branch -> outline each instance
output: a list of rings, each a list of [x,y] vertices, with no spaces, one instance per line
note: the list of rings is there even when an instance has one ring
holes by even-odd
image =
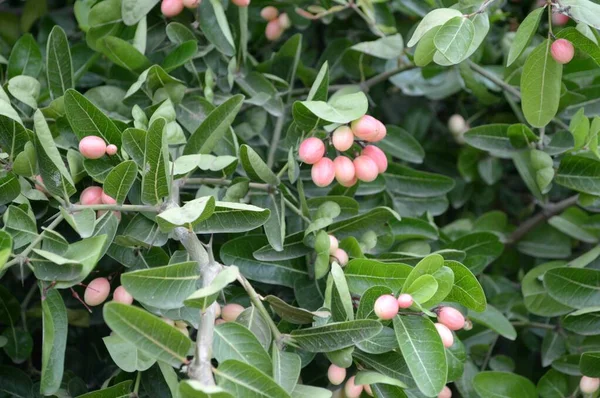
[[[578,195],[574,195],[564,200],[554,204],[551,204],[543,208],[542,211],[524,222],[508,237],[506,244],[511,245],[515,244],[525,236],[526,234],[545,221],[577,203]]]
[[[71,213],[88,209],[97,210],[116,211],[133,212],[160,213],[160,208],[156,206],[144,205],[121,205],[113,204],[115,205],[107,204],[87,205],[83,205],[73,204],[68,207],[69,212]]]
[[[495,74],[488,71],[484,68],[472,61],[468,59],[468,64],[473,70],[494,83],[500,87],[504,90],[510,93],[520,100],[521,95],[520,91],[497,76]]]
[[[470,17],[475,16],[475,15],[484,13],[487,9],[489,7],[490,7],[495,0],[485,0],[481,5],[478,10],[465,16]]]
[[[281,136],[285,121],[285,111],[277,120],[274,130],[272,141],[270,144],[268,156],[267,161],[267,166],[272,169],[275,160],[275,156]],[[289,98],[293,90],[288,93],[288,100]]]
[[[189,178],[185,180],[185,185],[189,184],[192,185],[206,185],[229,186],[233,183],[231,180],[215,178]],[[250,182],[249,185],[250,188],[270,192],[274,192],[276,188],[268,184],[258,183],[254,183]]]

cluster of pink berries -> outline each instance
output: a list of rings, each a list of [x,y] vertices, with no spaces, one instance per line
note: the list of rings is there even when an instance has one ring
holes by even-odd
[[[176,16],[182,12],[184,8],[193,9],[197,8],[200,4],[202,0],[162,0],[161,6],[161,10],[163,14],[167,17],[171,18]],[[234,4],[240,7],[246,7],[250,4],[250,0],[231,0],[233,4]]]
[[[346,251],[340,248],[339,247],[339,242],[337,238],[331,235],[329,235],[330,242],[330,246],[329,251],[331,261],[336,261],[341,267],[346,266],[349,260],[349,257]]]
[[[102,157],[106,154],[110,156],[115,155],[118,151],[117,145],[111,144],[107,145],[104,140],[100,137],[96,136],[86,136],[80,141],[79,146],[80,153],[87,159],[98,159]]]
[[[177,320],[179,321],[174,321],[170,319],[165,317],[160,317],[163,321],[171,326],[173,326],[177,329],[183,334],[189,337],[189,332],[187,323],[183,321]]]
[[[83,205],[98,205],[103,204],[112,205],[116,204],[116,200],[110,196],[105,193],[101,187],[97,186],[92,186],[83,190],[80,196],[80,203]],[[107,211],[99,210],[97,214],[99,218]],[[120,220],[120,212],[116,211],[114,213]]]
[[[84,300],[87,305],[92,306],[97,306],[103,303],[108,298],[110,291],[110,283],[107,278],[100,277],[91,281],[87,286],[84,295]],[[114,301],[129,305],[133,303],[133,298],[126,290],[123,286],[118,286],[113,293],[113,299]]]
[[[311,172],[313,182],[320,187],[325,187],[331,184],[335,178],[340,185],[347,187],[355,185],[358,180],[368,182],[375,180],[379,174],[386,171],[388,164],[387,157],[383,151],[374,145],[366,145],[359,156],[355,156],[354,160],[342,155],[336,157],[333,161],[325,156],[326,149],[323,141],[315,137],[310,137],[301,143],[299,149],[299,158],[302,162],[313,165]],[[352,122],[351,127],[345,125],[337,128],[331,135],[331,141],[336,150],[343,152],[349,150],[353,145],[356,137],[361,142],[378,142],[386,136],[386,128],[384,124],[371,116],[366,115]]]
[[[573,59],[575,50],[573,44],[569,41],[565,39],[558,39],[552,43],[551,48],[551,55],[558,63],[563,64],[567,64]]]
[[[261,17],[268,22],[265,30],[265,34],[266,38],[270,41],[275,41],[279,39],[285,30],[289,29],[291,26],[291,22],[288,15],[285,13],[279,14],[278,9],[272,6],[266,6],[261,11]]]

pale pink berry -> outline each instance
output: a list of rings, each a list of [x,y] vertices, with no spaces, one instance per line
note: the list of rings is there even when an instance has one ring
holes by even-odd
[[[80,196],[80,201],[82,205],[93,205],[102,204],[102,197],[103,191],[101,187],[97,186],[92,186],[83,190]]]
[[[368,395],[372,397],[374,396],[371,388],[370,385],[366,384],[364,385],[363,386],[364,390]]]
[[[347,381],[345,385],[344,390],[346,397],[347,398],[359,398],[363,390],[363,386],[361,385],[356,385],[355,382],[355,376],[351,376]]]
[[[104,204],[112,205],[117,203],[115,199],[114,199],[108,195],[103,191],[102,192],[101,197],[103,205]]]
[[[332,137],[332,142],[334,147],[338,150],[343,152],[351,148],[354,143],[354,134],[349,126],[344,125],[339,127],[333,132]]]
[[[169,18],[174,17],[181,13],[183,11],[184,5],[182,0],[162,0],[161,7],[161,11],[163,15]]]
[[[231,0],[233,4],[234,4],[239,7],[248,7],[250,3],[250,0]]]
[[[279,21],[279,23],[282,29],[285,30],[289,29],[291,26],[291,22],[289,16],[285,13],[281,13],[283,14],[280,14],[278,19]]]
[[[271,21],[277,18],[279,14],[279,12],[277,8],[273,6],[266,6],[268,7],[264,7],[261,11],[260,14],[263,19],[267,21]]]
[[[451,398],[452,396],[452,392],[448,386],[444,386],[444,387],[440,393],[439,392],[438,398]]]
[[[332,256],[337,262],[340,266],[344,266],[348,263],[349,259],[347,252],[344,250],[339,248],[335,250],[335,251],[332,255]]]
[[[381,133],[382,123],[375,118],[369,115],[365,115],[351,123],[351,128],[355,136],[362,140],[367,141],[371,141],[377,138]]]
[[[108,280],[104,277],[100,277],[93,280],[88,284],[84,293],[84,300],[87,305],[92,306],[96,306],[102,304],[107,298],[110,292],[110,284]]]
[[[228,304],[222,307],[221,318],[227,322],[231,322],[236,320],[239,315],[243,312],[245,308],[242,306],[238,304],[232,303],[233,304]]]
[[[48,193],[48,192],[43,186],[36,183],[35,184],[35,189],[47,195]],[[37,175],[34,177],[36,181],[42,184],[44,184],[43,180],[41,176],[42,175]]]
[[[283,33],[283,28],[282,28],[278,19],[274,19],[274,20],[269,21],[267,25],[265,30],[265,34],[266,38],[270,41],[275,41],[279,39]]]
[[[343,183],[347,183],[354,180],[356,176],[355,167],[352,161],[348,157],[342,156],[338,156],[333,160],[335,171],[335,177],[338,182]]]
[[[563,26],[567,24],[569,22],[570,18],[567,16],[563,14],[560,14],[556,13],[552,15],[552,21],[553,25],[559,26]]]
[[[574,48],[573,44],[569,41],[564,39],[559,39],[552,43],[551,48],[551,52],[552,56],[558,63],[563,64],[567,64],[573,59],[574,55]]]
[[[220,318],[215,320],[215,325],[219,325],[227,322],[223,319]]]
[[[384,173],[387,169],[388,165],[388,161],[386,156],[384,152],[379,148],[373,145],[367,145],[362,151],[362,155],[367,156],[374,160],[377,166],[379,173]]]
[[[596,392],[600,387],[600,378],[596,378],[585,376],[583,376],[580,381],[580,389],[582,393],[588,394],[592,394]]]
[[[183,0],[183,4],[186,8],[193,9],[197,8],[200,5],[201,1],[202,0]]]
[[[468,126],[464,118],[459,114],[454,114],[449,118],[448,123],[448,128],[452,134],[456,136],[459,135],[463,134],[468,128]]]
[[[115,155],[118,151],[118,147],[116,145],[112,144],[111,144],[106,147],[106,154],[110,156],[111,156]]]
[[[442,341],[443,345],[447,348],[452,346],[454,341],[454,337],[451,330],[447,327],[444,325],[440,323],[436,323],[434,324]]]
[[[328,369],[328,378],[331,384],[335,385],[339,385],[345,380],[346,376],[346,369],[341,367],[339,367],[333,364],[332,363]]]
[[[128,293],[126,289],[122,286],[118,286],[113,293],[113,299],[114,301],[129,305],[133,303],[133,299],[132,295]]]
[[[386,137],[387,133],[387,130],[384,124],[380,121],[376,119],[378,124],[377,131],[378,131],[377,135],[373,138],[372,138],[370,142],[378,142],[382,140]]]
[[[362,155],[355,158],[353,162],[355,169],[356,177],[360,180],[366,182],[370,182],[375,180],[379,174],[379,170],[377,165],[373,159],[367,156]]]
[[[384,320],[388,320],[392,319],[397,315],[399,308],[397,299],[392,295],[382,295],[375,301],[374,308],[374,312],[380,319]]]
[[[437,318],[439,323],[443,324],[451,330],[459,330],[463,328],[465,324],[465,319],[461,312],[451,307],[441,307],[437,313]]]
[[[306,139],[300,144],[298,154],[299,159],[303,162],[309,164],[314,164],[321,160],[325,153],[325,146],[322,140],[315,137],[311,137]]]
[[[413,297],[409,294],[403,293],[405,294],[400,294],[397,299],[399,308],[404,309],[410,308],[413,304]]]
[[[353,179],[349,181],[344,182],[338,181],[338,183],[342,186],[347,187],[351,187],[355,185],[358,181],[358,180],[355,176],[354,179]]]
[[[80,153],[87,159],[98,159],[102,157],[106,152],[106,145],[105,141],[101,138],[97,136],[86,136],[80,141],[79,146]]]
[[[330,255],[332,255],[338,250],[339,246],[339,242],[335,236],[329,235],[330,245],[329,251]]]
[[[312,166],[311,173],[312,179],[315,184],[320,187],[325,187],[331,184],[335,176],[335,169],[333,161],[328,158],[324,157]]]

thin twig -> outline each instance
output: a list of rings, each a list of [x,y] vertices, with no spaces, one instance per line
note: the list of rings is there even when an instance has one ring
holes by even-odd
[[[481,366],[481,371],[485,371],[491,358],[493,351],[494,348],[498,340],[499,335],[496,335],[493,341],[492,341]]]
[[[516,97],[520,99],[521,95],[520,91],[497,76],[495,74],[488,71],[484,68],[472,61],[468,59],[468,65],[476,72],[494,83],[500,87],[504,90],[510,93]]]
[[[302,219],[308,223],[311,223],[311,220],[303,214],[301,210],[296,207],[293,203],[286,198],[284,196],[284,201],[287,207],[291,210],[296,214],[302,218]]]
[[[111,204],[83,205],[72,204],[68,209],[71,213],[88,209],[97,210],[114,211],[133,212],[160,213],[160,208],[156,206],[142,205],[129,205],[125,204],[123,205]]]
[[[211,178],[187,178],[184,185],[206,185],[229,186],[232,184],[232,181],[227,179]],[[269,192],[274,191],[274,187],[268,184],[258,183],[254,183],[250,182],[248,186],[252,189],[260,190]]]

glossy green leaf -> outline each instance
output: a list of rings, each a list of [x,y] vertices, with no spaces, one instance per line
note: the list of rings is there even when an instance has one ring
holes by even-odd
[[[226,56],[233,56],[235,53],[235,46],[228,22],[221,2],[217,0],[209,0],[201,3],[198,9],[199,21],[199,26],[206,37],[218,50]]]
[[[239,277],[239,269],[235,266],[229,266],[222,270],[213,280],[209,285],[198,290],[193,293],[184,300],[184,304],[188,307],[197,308],[204,310],[208,308],[216,299],[220,292]]]
[[[378,321],[372,320],[357,320],[355,321],[332,323],[322,326],[295,330],[291,332],[292,341],[304,350],[311,352],[330,352],[354,345],[358,342],[365,340],[376,335],[381,331],[382,327]]]
[[[344,270],[348,285],[351,293],[361,295],[368,289],[374,286],[382,286],[387,287],[395,293],[399,292],[413,268],[405,264],[393,263],[383,263],[375,260],[359,259],[353,259],[348,264]]]
[[[518,59],[523,52],[529,45],[539,26],[542,16],[547,9],[544,7],[540,7],[527,15],[527,16],[519,26],[510,48],[507,58],[507,67],[511,65],[514,61]]]
[[[492,371],[487,371],[477,374],[473,379],[473,386],[479,395],[492,398],[509,397],[536,398],[538,397],[535,386],[532,382],[522,376],[512,373]]]
[[[148,357],[144,352],[137,349],[135,345],[124,339],[118,335],[114,334],[109,336],[104,337],[103,341],[111,357],[117,366],[126,372],[144,371],[148,369],[156,362],[155,359]]]
[[[56,393],[60,388],[63,376],[65,352],[66,348],[68,327],[66,307],[58,290],[54,289],[50,289],[45,294],[45,298],[42,302],[43,343],[42,350],[42,371],[40,385],[40,393],[44,395],[50,395]]]
[[[106,194],[116,200],[117,204],[122,204],[125,200],[137,176],[137,164],[133,161],[125,161],[120,164],[111,170],[104,181],[103,188]]]
[[[217,381],[220,386],[235,397],[262,398],[285,398],[290,396],[287,392],[270,377],[256,368],[243,362],[235,360],[229,360],[220,364],[218,368],[214,370]]]
[[[475,29],[472,21],[464,16],[457,16],[445,22],[437,32],[434,38],[434,43],[439,53],[445,57],[451,64],[456,64],[464,59],[474,39]]]
[[[563,304],[577,309],[594,306],[600,306],[600,271],[594,269],[561,267],[549,270],[544,274],[544,285],[551,297]]]
[[[124,24],[129,26],[134,25],[144,18],[149,11],[160,1],[158,0],[121,0],[121,11],[123,22]]]
[[[155,205],[161,203],[165,197],[169,195],[170,189],[168,174],[168,151],[166,137],[164,133],[166,122],[164,118],[158,118],[150,127],[146,136],[144,159],[144,164],[142,176],[142,202]]]
[[[506,317],[496,308],[488,304],[484,312],[479,312],[469,311],[468,315],[470,319],[491,329],[507,339],[512,340],[516,340],[517,333],[514,327]]]
[[[107,116],[90,101],[86,97],[74,90],[70,89],[65,92],[64,98],[66,115],[73,131],[79,140],[91,135],[98,136],[104,139],[107,144],[113,144],[119,147],[121,144],[121,133],[112,120]]]
[[[561,162],[555,178],[556,183],[577,191],[595,195],[600,195],[600,161],[591,158],[579,156],[566,156]]]
[[[456,9],[444,8],[440,8],[434,10],[430,12],[424,17],[415,30],[410,40],[407,45],[409,47],[413,47],[428,31],[437,26],[443,25],[445,23],[449,20],[455,17],[460,17],[463,15],[460,11]]]
[[[274,345],[272,350],[273,368],[273,378],[285,391],[293,391],[297,384],[301,369],[301,359],[297,354],[289,352],[281,351]]]
[[[160,213],[156,218],[156,220],[162,231],[169,232],[178,227],[183,227],[189,230],[193,229],[197,224],[209,218],[214,210],[215,206],[215,201],[214,197],[211,196],[207,197],[203,197],[187,202],[181,207],[175,207]]]
[[[446,194],[451,191],[454,186],[454,182],[451,178],[438,174],[414,170],[408,167],[397,164],[389,164],[387,170],[383,173],[386,183],[387,189],[391,192],[404,194],[413,197],[432,197]]]
[[[8,62],[7,75],[9,79],[16,76],[23,75],[29,76],[37,78],[43,67],[42,55],[39,47],[34,38],[31,34],[27,33],[22,36],[15,44],[11,52]]]
[[[63,96],[67,89],[73,88],[74,84],[73,68],[71,54],[66,33],[60,26],[56,25],[52,30],[48,38],[46,53],[47,58],[46,63],[46,70],[49,90],[52,98],[55,99]]]
[[[272,362],[267,352],[253,334],[245,327],[240,324],[233,322],[226,322],[215,327],[213,349],[213,353],[218,362],[222,363],[228,360],[235,360],[246,363],[256,368],[266,374],[270,375],[272,371]]]
[[[229,232],[233,233],[250,231],[264,224],[268,219],[270,215],[270,210],[247,204],[237,203],[216,201],[214,210],[210,218],[197,224],[194,230],[197,233],[224,233]]]
[[[481,312],[485,310],[487,303],[483,289],[477,279],[469,269],[460,263],[455,261],[445,261],[445,266],[449,267],[454,272],[454,284],[450,293],[446,296],[445,300],[448,301],[456,302],[474,311]]]
[[[179,393],[182,398],[233,398],[233,396],[224,390],[220,387],[214,386],[208,386],[204,385],[198,381],[194,380],[182,380],[179,385]]]

